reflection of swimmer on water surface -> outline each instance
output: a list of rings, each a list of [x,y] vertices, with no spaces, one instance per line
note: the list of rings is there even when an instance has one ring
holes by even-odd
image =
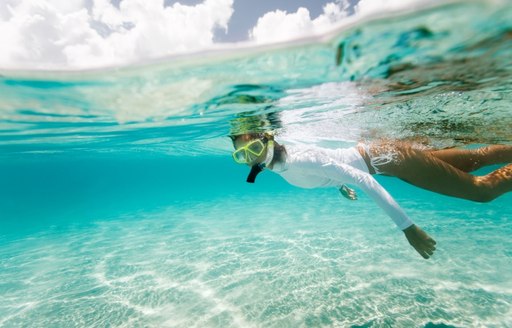
[[[368,45],[360,44],[361,31],[356,31],[342,40],[335,49],[335,65],[348,72],[353,68],[355,72],[344,78],[353,81],[369,79],[368,84],[382,87],[378,92],[388,91],[406,97],[420,92],[424,95],[431,93],[466,91],[484,89],[500,78],[506,79],[510,78],[510,50],[510,40],[512,40],[512,29],[507,28],[474,43],[462,44],[450,51],[450,56],[440,54],[436,55],[429,54],[430,44],[450,35],[444,33],[434,32],[425,26],[419,26],[410,30],[397,35],[395,39],[389,41],[392,46],[389,53],[381,57],[375,56],[376,62],[361,62],[368,59],[365,55],[365,49]],[[413,60],[407,56],[412,50],[416,55]],[[453,52],[457,52],[459,56],[453,56]]]
[[[418,149],[405,142],[379,142],[367,144],[361,143],[354,147],[343,149],[331,149],[308,145],[293,145],[275,141],[271,133],[246,133],[230,135],[234,146],[233,158],[238,163],[252,167],[247,182],[254,182],[257,174],[265,169],[276,172],[292,185],[305,188],[334,187],[345,193],[347,198],[355,198],[346,184],[358,186],[384,210],[404,233],[408,241],[422,257],[429,258],[435,250],[436,242],[410,219],[386,190],[372,177],[373,173],[397,177],[415,186],[441,194],[479,202],[488,202],[512,190],[512,146],[496,145],[473,149],[459,149],[455,148],[439,150]],[[508,164],[484,176],[476,176],[469,173],[482,167],[497,164]]]

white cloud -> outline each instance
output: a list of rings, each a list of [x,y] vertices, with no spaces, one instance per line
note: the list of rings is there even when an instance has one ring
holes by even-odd
[[[176,3],[172,6],[164,6],[164,0],[122,0],[117,7],[112,4],[112,0],[0,0],[0,35],[2,39],[0,54],[0,68],[23,69],[53,69],[86,68],[125,64],[175,53],[191,52],[208,48],[214,45],[214,33],[216,29],[227,29],[228,23],[233,13],[233,0],[206,0],[194,6],[187,6]],[[249,39],[259,44],[287,40],[325,32],[338,22],[348,16],[349,0],[334,0],[323,7],[323,13],[312,19],[307,8],[300,8],[294,13],[278,10],[267,13],[258,19],[256,26],[249,31]],[[353,10],[358,14],[362,15],[399,8],[412,2],[399,0],[360,0]]]
[[[323,13],[316,18],[312,19],[309,12],[306,8],[300,8],[294,13],[289,13],[279,10],[268,12],[258,19],[256,26],[249,31],[249,38],[258,43],[263,43],[276,42],[308,36],[320,34],[328,30],[341,20],[348,16],[349,4],[348,0],[336,0],[335,2],[327,3],[323,9]],[[391,11],[413,6],[418,3],[425,2],[428,0],[411,0],[407,1],[399,0],[359,0],[358,4],[354,6],[354,15],[363,16]]]
[[[164,1],[140,0],[122,0],[118,8],[112,5],[110,0],[2,0],[0,7],[0,34],[2,38],[2,50],[0,54],[0,67],[9,68],[35,68],[52,69],[94,67],[119,64],[176,53],[202,49],[212,45],[215,28],[226,28],[233,11],[233,0],[206,0],[202,3],[194,6],[187,6],[177,3],[169,7],[164,7]]]
[[[288,13],[285,11],[278,10],[267,13],[258,19],[256,26],[249,32],[249,38],[259,43],[263,43],[283,41],[290,39],[321,33],[329,29],[335,23],[348,16],[348,0],[343,0],[335,2],[327,3],[323,8],[323,14],[312,20],[308,9],[300,7],[295,13]]]

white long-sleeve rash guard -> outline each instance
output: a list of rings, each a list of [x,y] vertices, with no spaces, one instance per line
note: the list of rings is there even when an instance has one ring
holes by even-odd
[[[344,184],[352,184],[356,185],[360,188],[382,208],[393,220],[399,229],[403,230],[412,225],[413,221],[409,218],[392,197],[372,176],[369,172],[364,160],[355,147],[344,149],[331,149],[308,146],[285,145],[286,157],[285,162],[281,165],[275,165],[272,170],[280,175],[291,184],[303,188],[334,187],[339,187]]]

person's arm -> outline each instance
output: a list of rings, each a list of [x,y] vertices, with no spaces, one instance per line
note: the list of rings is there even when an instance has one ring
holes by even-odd
[[[329,163],[322,165],[322,174],[327,178],[337,181],[341,180],[345,183],[352,183],[357,185],[388,214],[398,227],[405,235],[411,246],[413,246],[419,254],[425,258],[429,258],[435,249],[435,241],[420,228],[415,225],[413,221],[409,218],[389,193],[378,183],[372,175],[345,164],[339,163]]]
[[[345,183],[349,183],[354,184],[361,188],[370,198],[390,216],[400,230],[404,230],[414,224],[388,192],[373,178],[371,174],[364,172],[346,164],[338,163],[330,163],[322,165],[322,172],[325,177],[335,181],[342,181]]]

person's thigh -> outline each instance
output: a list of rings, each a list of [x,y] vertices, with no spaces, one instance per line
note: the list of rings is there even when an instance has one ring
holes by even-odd
[[[485,191],[478,187],[475,177],[449,164],[422,150],[415,149],[411,147],[398,144],[391,148],[390,144],[382,148],[374,148],[371,153],[375,156],[385,154],[387,158],[392,150],[392,159],[375,165],[377,170],[383,174],[397,177],[414,185],[424,189],[443,194],[456,197],[473,200],[478,200],[482,197],[481,193]]]

